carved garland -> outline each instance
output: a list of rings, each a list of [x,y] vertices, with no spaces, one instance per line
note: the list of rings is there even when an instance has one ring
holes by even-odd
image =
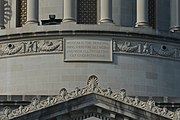
[[[35,54],[54,52],[58,52],[63,51],[63,41],[61,40],[33,40],[31,41],[25,41],[9,43],[0,43],[0,58],[3,57],[17,55]]]
[[[180,47],[178,47],[167,45],[158,44],[154,43],[144,42],[140,42],[124,41],[114,40],[113,47],[113,52],[115,53],[132,54],[141,55],[157,57],[169,58],[171,59],[180,60],[180,50],[179,52]]]
[[[178,109],[174,112],[170,111],[166,108],[160,108],[156,106],[155,105],[155,101],[151,98],[146,102],[140,101],[138,97],[133,98],[126,95],[126,91],[125,89],[121,89],[119,92],[115,92],[110,89],[112,88],[109,88],[105,89],[98,86],[98,78],[94,75],[93,75],[89,77],[86,87],[81,89],[77,87],[76,87],[74,91],[70,92],[69,92],[64,88],[61,89],[59,93],[59,95],[53,97],[49,97],[45,100],[40,101],[38,98],[34,98],[31,103],[30,105],[23,107],[24,106],[19,106],[19,108],[14,110],[12,110],[8,107],[5,107],[1,113],[2,113],[0,116],[0,120],[7,120],[20,116],[39,110],[43,109],[47,107],[55,105],[59,103],[85,95],[92,93],[94,93],[102,95],[124,103],[132,106],[137,107],[161,116],[165,117],[169,119],[175,120],[179,120],[180,116],[180,109]]]
[[[148,56],[159,57],[177,60],[180,60],[180,47],[178,47],[167,45],[158,44],[154,43],[144,42],[140,42],[124,41],[114,40],[113,43],[113,53],[130,54],[141,55]],[[0,58],[6,57],[19,55],[34,54],[49,53],[62,52],[63,50],[63,41],[62,39],[58,39],[56,40],[36,40],[26,41],[22,41],[7,43],[0,43]]]

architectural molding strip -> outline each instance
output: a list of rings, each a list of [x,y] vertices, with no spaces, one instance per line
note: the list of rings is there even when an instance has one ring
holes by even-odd
[[[34,40],[24,41],[8,42],[4,43],[0,43],[0,58],[16,56],[26,55],[37,54],[51,53],[55,53],[62,52],[63,50],[63,41],[62,39],[59,39],[55,40]]]
[[[178,62],[180,59],[180,46],[170,45],[167,43],[162,44],[158,43],[149,42],[145,41],[137,41],[127,40],[115,39],[114,38],[112,47],[113,49],[113,54],[126,54],[142,56],[155,57],[165,59],[177,60]],[[41,54],[58,53],[62,53],[63,55],[64,48],[63,43],[63,39],[56,39],[52,40],[34,40],[24,41],[4,42],[0,43],[0,59],[3,58],[20,56],[31,55]]]
[[[178,60],[179,62],[180,58],[180,47],[178,46],[169,45],[165,43],[164,44],[148,42],[138,41],[122,40],[114,40],[113,43],[113,51],[114,53],[129,54],[139,55],[144,56],[155,57],[167,59]]]
[[[74,91],[70,92],[69,92],[64,88],[61,89],[59,93],[59,95],[52,97],[47,97],[47,99],[41,101],[37,98],[32,99],[32,101],[30,105],[26,106],[21,106],[17,109],[13,110],[10,109],[10,107],[5,107],[1,113],[0,118],[0,120],[8,120],[22,116],[33,112],[38,111],[57,104],[74,99],[78,97],[84,96],[89,94],[93,93],[107,97],[117,101],[119,101],[125,104],[133,106],[138,108],[166,118],[173,120],[179,120],[180,116],[180,109],[178,109],[174,112],[170,111],[166,108],[160,108],[156,106],[155,105],[155,101],[151,98],[147,99],[149,100],[145,102],[144,101],[140,101],[138,97],[133,98],[126,95],[126,91],[125,89],[121,89],[119,92],[115,92],[111,90],[111,88],[104,89],[104,88],[99,87],[98,79],[97,76],[93,75],[91,75],[88,80],[87,82],[87,86],[83,88],[79,89],[81,88],[76,87]]]

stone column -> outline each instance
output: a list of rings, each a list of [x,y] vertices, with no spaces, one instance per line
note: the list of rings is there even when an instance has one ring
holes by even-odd
[[[75,0],[64,0],[64,17],[63,22],[75,22]]]
[[[148,0],[137,0],[137,16],[136,23],[136,27],[144,26],[148,26],[149,25],[148,22]]]
[[[0,29],[3,29],[4,27],[4,0],[0,0]]]
[[[100,3],[100,23],[112,23],[113,22],[112,17],[112,0],[101,0]]]
[[[170,2],[171,6],[170,4],[171,8],[170,8],[171,10],[170,15],[171,13],[170,18],[170,22],[171,20],[170,24],[171,22],[170,31],[173,32],[180,31],[180,1],[178,0],[170,0],[171,4]]]
[[[37,0],[27,0],[27,20],[26,24],[38,24],[38,14],[39,8],[38,10],[39,7],[39,3],[38,5],[39,1]]]

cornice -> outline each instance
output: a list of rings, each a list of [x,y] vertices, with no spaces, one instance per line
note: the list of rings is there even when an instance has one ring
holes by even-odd
[[[24,27],[8,29],[0,30],[0,41],[4,41],[18,39],[35,38],[42,37],[46,37],[69,36],[81,36],[85,35],[90,36],[101,36],[120,37],[125,37],[143,39],[150,39],[148,40],[163,42],[163,41],[167,42],[180,43],[180,34],[178,33],[165,32],[161,31],[157,31],[153,29],[147,28],[140,28],[124,27],[113,25],[84,25],[72,24],[74,25],[68,24],[62,24],[62,25],[42,26],[24,26]]]

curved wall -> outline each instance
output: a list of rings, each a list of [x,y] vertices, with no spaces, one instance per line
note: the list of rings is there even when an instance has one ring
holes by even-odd
[[[50,55],[41,55],[18,57],[14,57],[0,60],[1,71],[0,72],[1,79],[0,90],[1,94],[8,95],[44,95],[48,94],[52,95],[57,94],[60,89],[64,87],[69,90],[73,90],[76,86],[81,87],[85,86],[88,76],[94,74],[98,76],[100,86],[105,87],[110,87],[114,90],[118,90],[121,88],[125,88],[128,92],[129,95],[148,96],[178,96],[180,91],[178,84],[180,84],[180,78],[179,74],[180,70],[180,63],[177,61],[162,60],[162,59],[146,57],[142,57],[130,55],[114,55],[114,63],[88,62],[72,62],[68,63],[63,61],[63,55],[55,54]]]
[[[140,34],[135,32],[134,30],[128,29],[129,32],[121,32],[117,33],[117,31],[101,32],[96,27],[96,30],[90,31],[84,30],[64,32],[60,31],[50,32],[25,33],[24,35],[20,34],[12,34],[8,37],[3,36],[5,40],[1,40],[0,75],[0,95],[51,95],[58,94],[58,92],[63,86],[69,90],[73,90],[76,86],[81,87],[85,86],[88,76],[94,74],[98,76],[100,86],[105,87],[111,87],[114,91],[124,88],[127,90],[129,95],[136,96],[174,96],[178,97],[180,90],[178,85],[180,84],[179,78],[180,66],[179,42],[172,37],[157,35]],[[69,58],[65,59],[67,52],[67,40],[71,41],[82,40],[81,39],[90,41],[97,40],[100,42],[106,41],[110,41],[110,48],[106,48],[112,53],[112,60],[99,60],[85,61],[76,59],[68,61]],[[3,39],[2,35],[0,39]],[[21,49],[18,47],[21,46]]]

